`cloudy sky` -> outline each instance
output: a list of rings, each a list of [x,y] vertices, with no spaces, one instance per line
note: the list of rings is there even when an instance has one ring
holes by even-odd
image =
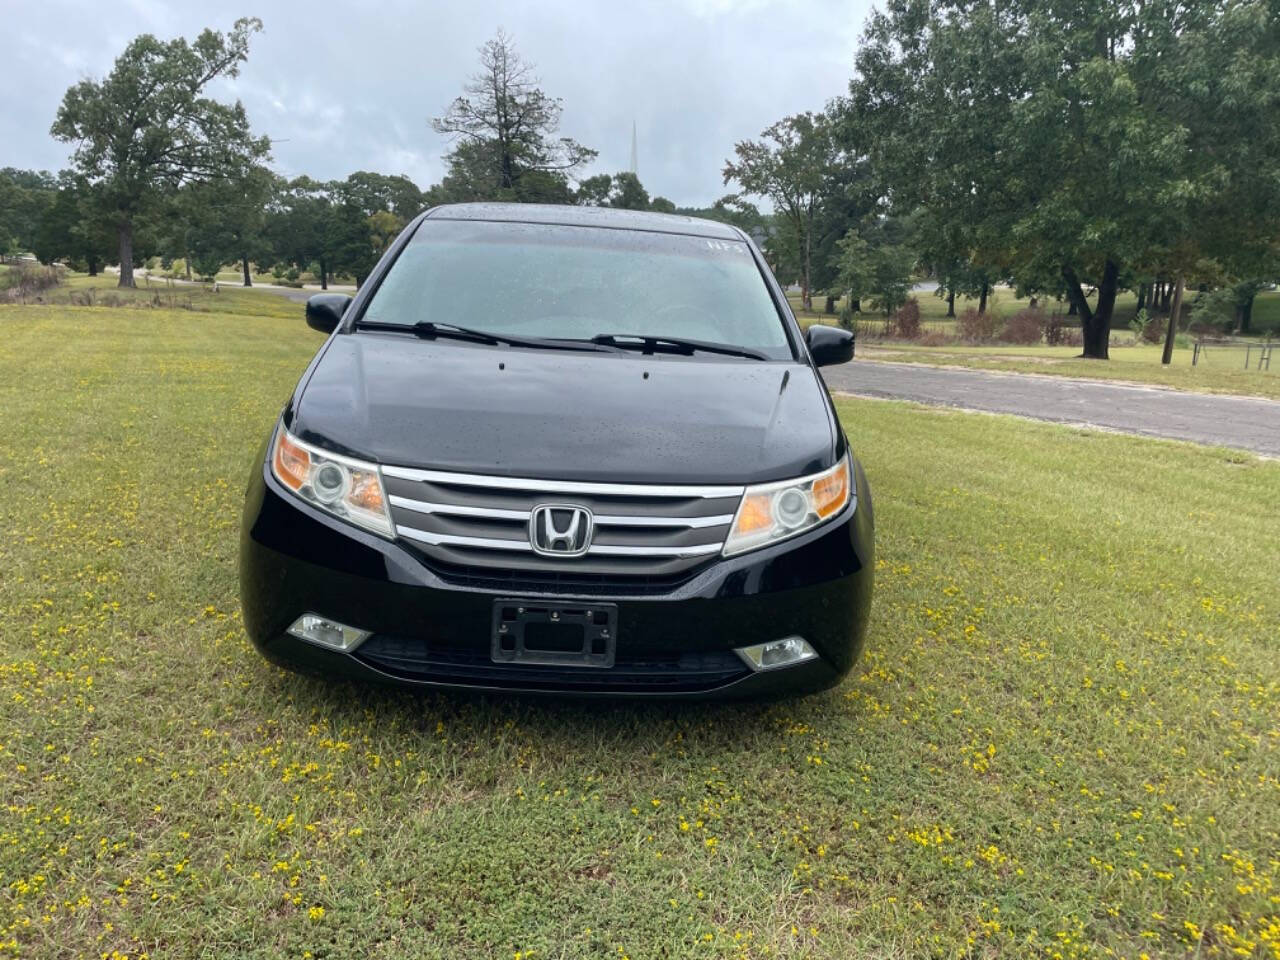
[[[297,0],[240,0],[244,7],[181,0],[40,0],[4,14],[5,54],[0,60],[0,165],[57,170],[66,165],[70,149],[47,134],[65,88],[83,77],[102,77],[128,41],[140,32],[192,38],[205,26],[226,30],[238,15],[256,15],[265,22],[238,79],[221,84],[218,96],[243,100],[254,130],[273,137],[275,167],[284,174],[336,179],[358,169],[407,174],[424,187],[440,179],[448,143],[430,130],[429,119],[442,113],[476,67],[476,49],[501,26],[513,37],[523,57],[534,64],[547,92],[563,99],[562,133],[600,151],[592,173],[627,169],[633,120],[638,130],[639,173],[647,188],[682,205],[705,205],[725,192],[719,172],[733,145],[787,113],[818,108],[845,89],[858,36],[871,0],[638,0],[445,3],[407,0],[331,3]]]

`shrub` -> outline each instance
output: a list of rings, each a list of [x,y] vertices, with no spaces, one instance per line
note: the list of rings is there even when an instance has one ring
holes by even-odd
[[[850,304],[847,300],[841,308],[838,315],[838,322],[841,327],[847,330],[855,330],[855,315]]]
[[[1073,329],[1067,325],[1065,317],[1061,313],[1055,312],[1046,319],[1044,327],[1044,337],[1046,344],[1051,346],[1068,345],[1067,337]]]
[[[1229,333],[1235,326],[1237,309],[1233,288],[1224,287],[1211,292],[1198,292],[1191,298],[1189,314],[1192,323],[1210,327],[1218,334]],[[1187,307],[1184,301],[1183,318],[1187,315]]]
[[[933,347],[942,346],[952,342],[953,338],[942,332],[934,330],[924,334],[918,340],[919,345]]]
[[[1143,324],[1140,337],[1142,341],[1151,344],[1163,342],[1167,326],[1167,319],[1159,317],[1152,317]]]
[[[1044,334],[1045,328],[1045,319],[1042,311],[1036,308],[1025,308],[1006,320],[1004,327],[1000,335],[1002,341],[1017,344],[1034,344],[1039,342]]]
[[[990,340],[994,336],[996,320],[992,312],[980,313],[975,309],[971,307],[958,317],[956,323],[959,335],[963,340],[974,341]]]
[[[216,279],[216,275],[223,265],[221,257],[217,254],[211,255],[203,254],[192,258],[191,266],[197,278],[207,282]]]
[[[893,317],[893,331],[899,338],[914,340],[920,336],[921,330],[919,302],[914,298],[909,298],[895,313]]]
[[[62,275],[57,267],[20,262],[13,265],[0,276],[0,284],[5,288],[10,299],[24,301],[58,285],[62,280]]]
[[[854,332],[857,339],[876,340],[883,339],[891,335],[892,318],[880,320],[869,318],[864,315],[853,315],[851,328]]]
[[[1138,310],[1129,322],[1129,326],[1134,335],[1135,343],[1142,338],[1143,332],[1149,318],[1148,311],[1144,308]]]
[[[1167,317],[1152,315],[1145,308],[1138,311],[1128,324],[1133,333],[1135,342],[1158,343],[1163,341],[1167,327]]]

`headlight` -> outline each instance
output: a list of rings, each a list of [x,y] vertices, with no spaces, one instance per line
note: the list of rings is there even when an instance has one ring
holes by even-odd
[[[850,461],[847,455],[832,469],[808,477],[748,487],[745,491],[723,550],[723,556],[731,556],[794,536],[819,525],[838,514],[850,500],[852,495]]]
[[[279,426],[271,458],[272,471],[275,477],[299,497],[316,507],[388,538],[394,535],[386,503],[386,499],[378,466],[327,452],[299,441]]]

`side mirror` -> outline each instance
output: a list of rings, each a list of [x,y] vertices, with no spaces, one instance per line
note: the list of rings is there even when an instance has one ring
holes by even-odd
[[[855,338],[853,333],[843,329],[821,325],[815,325],[808,328],[805,335],[806,345],[816,366],[822,366],[844,364],[854,357]]]
[[[308,326],[314,329],[327,334],[336,329],[353,298],[345,294],[333,293],[322,293],[311,296],[306,303],[305,313]]]

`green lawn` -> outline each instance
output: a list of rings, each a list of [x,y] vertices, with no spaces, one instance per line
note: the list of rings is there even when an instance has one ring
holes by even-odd
[[[1161,364],[1162,345],[1136,344],[1127,324],[1137,302],[1131,294],[1122,294],[1118,301],[1109,362],[1079,359],[1080,347],[986,343],[977,345],[958,343],[927,347],[910,341],[883,341],[860,339],[858,353],[865,358],[1108,380],[1124,380],[1201,391],[1280,398],[1280,356],[1275,359],[1268,370],[1258,371],[1256,350],[1249,370],[1244,369],[1245,353],[1234,349],[1213,348],[1193,367],[1191,346],[1176,347],[1170,367]],[[1280,334],[1280,292],[1271,291],[1259,295],[1254,315],[1256,330]],[[917,295],[927,329],[941,329],[952,336],[955,322],[944,320],[945,302],[928,294]],[[1015,300],[1009,291],[998,291],[990,309],[1005,317],[1028,305],[1026,300]],[[792,307],[802,325],[837,322],[835,316],[801,311],[798,295],[791,298]],[[957,300],[957,311],[969,305]],[[822,301],[815,298],[815,306],[821,308]]]
[[[258,659],[245,640],[238,611],[235,546],[247,467],[321,336],[306,329],[294,305],[292,318],[151,310],[0,307],[0,790],[0,951],[26,957],[692,957],[1280,957],[1280,592],[1280,464],[1220,450],[884,402],[840,400],[840,410],[876,493],[877,591],[866,659],[842,687],[802,701],[746,706],[591,704],[408,694],[286,674]]]
[[[215,293],[211,285],[176,283],[157,277],[137,277],[138,286],[132,289],[116,287],[117,277],[111,274],[90,275],[68,272],[63,283],[38,295],[43,303],[62,306],[125,307],[133,306],[165,312],[186,311],[251,316],[261,316],[298,318],[302,315],[302,305],[278,293],[221,284]]]
[[[1252,319],[1253,335],[1261,337],[1269,334],[1273,339],[1280,338],[1280,289],[1259,293],[1256,299]],[[932,329],[950,330],[955,323],[946,317],[947,301],[934,295],[932,285],[929,290],[913,293],[920,306],[922,322]],[[1126,338],[1131,337],[1129,323],[1136,312],[1137,300],[1135,293],[1122,290],[1117,296],[1113,322],[1113,333]],[[1017,298],[1011,289],[1001,288],[990,294],[988,308],[1000,317],[1007,317],[1029,306],[1029,298]],[[796,315],[804,322],[835,322],[835,317],[824,313],[825,297],[815,296],[813,300],[815,311],[809,312],[803,311],[799,293],[788,293],[788,299]],[[978,308],[978,299],[958,296],[956,300],[956,313],[963,313],[967,308]],[[1041,300],[1041,305],[1051,310],[1056,308],[1065,312],[1065,306]],[[1189,311],[1194,292],[1189,291],[1187,302]],[[866,317],[874,319],[877,315],[871,311]],[[1096,304],[1096,294],[1090,301]],[[837,300],[837,309],[842,302]]]
[[[240,267],[236,266],[227,266],[216,273],[216,279],[222,283],[228,283],[238,285],[243,284],[243,274]],[[261,283],[278,284],[282,282],[269,271],[263,272],[257,270],[251,266],[251,277],[254,283]]]

